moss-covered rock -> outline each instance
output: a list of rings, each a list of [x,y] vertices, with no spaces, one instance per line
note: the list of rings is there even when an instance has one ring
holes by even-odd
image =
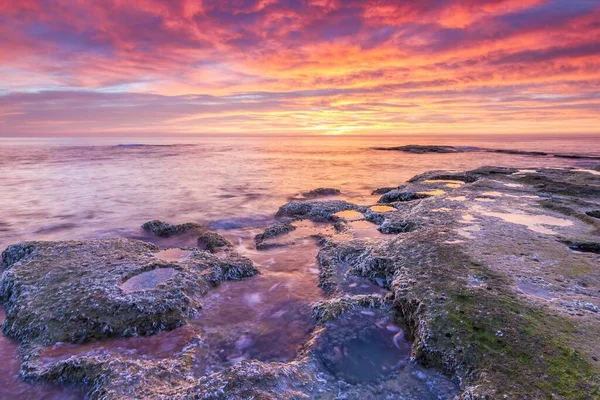
[[[49,365],[41,363],[33,356],[23,364],[21,375],[26,379],[32,381],[48,381],[69,384],[83,385],[89,388],[86,398],[108,400],[141,398],[148,399],[217,399],[232,398],[289,399],[309,398],[298,389],[309,382],[310,376],[297,365],[293,363],[265,363],[258,361],[246,361],[216,373],[198,378],[194,376],[194,371],[200,360],[202,354],[206,352],[206,347],[200,338],[195,338],[175,357],[162,360],[147,360],[115,355],[77,356]]]
[[[390,304],[390,298],[376,294],[364,295],[344,296],[322,301],[314,305],[313,310],[313,316],[317,322],[322,323],[339,318],[343,313],[360,308],[370,309],[368,308],[380,308]]]
[[[378,203],[383,203],[383,204],[399,202],[405,202],[417,200],[426,198],[431,197],[430,195],[421,193],[403,191],[399,190],[392,190],[382,195],[378,201]]]
[[[261,233],[256,235],[254,239],[257,244],[258,244],[266,240],[274,238],[279,236],[284,235],[293,231],[296,230],[296,227],[290,223],[282,222],[278,222],[268,227]]]
[[[177,225],[162,221],[158,220],[153,220],[147,222],[142,225],[142,229],[159,237],[169,237],[181,234],[193,230],[198,230],[203,229],[202,225],[194,223],[186,223]]]
[[[5,308],[6,316],[3,326],[4,334],[21,342],[33,342],[47,344],[58,342],[82,342],[105,337],[145,335],[181,326],[191,314],[201,307],[200,298],[211,286],[227,279],[238,279],[256,274],[257,270],[249,259],[232,253],[221,259],[201,251],[196,251],[183,261],[166,262],[154,257],[159,248],[151,244],[135,240],[119,239],[95,239],[93,240],[57,242],[28,242],[10,246],[1,254],[5,270],[0,283],[0,300]]]
[[[384,220],[379,229],[381,233],[390,234],[396,234],[409,232],[419,228],[420,223],[415,221],[401,218],[390,218]]]
[[[206,250],[212,253],[218,252],[219,250],[230,249],[234,246],[226,239],[222,236],[214,232],[206,231],[199,234],[197,241],[197,246],[199,249]]]
[[[366,207],[362,207],[342,200],[331,200],[327,201],[292,201],[280,207],[277,213],[277,217],[289,217],[299,219],[308,219],[317,222],[334,222],[339,219],[334,214],[341,211],[352,210],[364,211]]]
[[[594,175],[566,170],[537,170],[533,172],[487,167],[476,172],[444,174],[438,171],[413,179],[415,185],[429,179],[462,178],[473,175],[478,178],[454,191],[451,196],[437,196],[405,210],[393,219],[408,218],[420,227],[387,241],[373,243],[353,242],[330,244],[319,252],[320,283],[332,293],[336,287],[336,276],[340,270],[381,283],[393,292],[393,307],[413,341],[413,355],[422,365],[439,368],[459,380],[463,399],[528,398],[592,399],[600,396],[600,374],[593,358],[597,308],[592,293],[600,287],[592,274],[597,243],[590,239],[589,223],[580,216],[596,202],[589,196],[600,187],[600,183]],[[561,282],[578,271],[590,280],[585,285],[586,300],[543,302],[539,296],[557,296],[556,292],[524,294],[513,282],[526,275],[534,279],[541,279],[536,266],[557,264],[551,273],[546,266],[542,276],[554,276]],[[563,241],[577,252],[570,252],[554,240],[554,232],[527,225],[526,215],[552,224],[565,235],[580,235],[589,239]],[[356,304],[342,296],[319,304],[315,311],[318,317],[339,315]],[[551,199],[553,204],[560,204],[559,208],[546,206],[548,200],[536,200],[547,191],[561,195]],[[535,252],[531,262],[515,262],[530,250]],[[568,317],[571,313],[580,317],[581,321]],[[486,199],[486,203],[476,203],[473,199]],[[560,297],[567,299],[572,295],[567,292]]]

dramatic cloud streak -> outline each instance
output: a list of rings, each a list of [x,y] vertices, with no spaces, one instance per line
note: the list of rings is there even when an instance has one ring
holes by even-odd
[[[0,3],[0,135],[203,134],[323,134],[364,133],[376,134],[425,133],[541,133],[600,132],[600,3],[596,0],[368,0],[234,0],[220,1],[26,0]]]

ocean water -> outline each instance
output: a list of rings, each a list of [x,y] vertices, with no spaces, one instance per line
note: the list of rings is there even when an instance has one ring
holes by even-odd
[[[600,137],[523,137],[389,137],[251,138],[139,139],[0,139],[0,249],[23,240],[53,240],[126,235],[149,219],[162,219],[173,222],[197,221],[223,228],[265,224],[289,197],[317,187],[336,187],[349,197],[363,197],[378,187],[399,185],[416,174],[433,169],[470,169],[485,165],[529,167],[589,166],[590,161],[485,153],[431,154],[422,155],[371,150],[372,146],[394,146],[406,144],[438,144],[600,155]]]
[[[598,161],[489,153],[417,154],[373,150],[372,146],[396,146],[408,144],[436,144],[579,154],[600,155],[600,137],[421,137],[216,138],[160,139],[0,139],[0,251],[12,243],[28,240],[59,240],[117,236],[149,240],[164,248],[195,245],[194,236],[160,241],[143,233],[139,226],[145,221],[159,219],[175,223],[200,222],[224,235],[236,245],[236,250],[252,259],[264,271],[261,275],[243,282],[227,282],[209,294],[199,318],[182,328],[147,338],[114,339],[86,345],[62,345],[48,350],[48,361],[63,359],[74,354],[110,351],[135,357],[158,359],[174,355],[196,334],[209,338],[210,357],[197,367],[198,375],[214,372],[243,360],[284,361],[294,358],[313,330],[311,304],[326,297],[318,288],[317,245],[308,240],[289,247],[257,252],[252,238],[273,221],[277,208],[300,193],[319,187],[333,187],[343,191],[340,197],[362,204],[374,204],[378,198],[370,194],[375,188],[400,185],[416,174],[435,169],[462,170],[492,165],[526,168],[539,167],[563,167],[588,168]],[[377,355],[370,362],[392,368],[401,366],[407,393],[419,393],[420,398],[452,398],[457,391],[453,384],[433,371],[423,370],[408,364],[409,343],[398,346],[395,333],[376,327],[390,325],[380,321],[366,328],[373,330],[371,342],[349,343],[347,350],[361,360],[367,355]],[[19,381],[16,343],[0,336],[0,398],[62,399],[81,398],[82,391],[46,385],[33,386]],[[328,355],[324,349],[324,364],[335,373],[359,381],[370,378],[351,368],[352,359],[340,365],[327,365]],[[356,237],[378,237],[379,233],[369,222],[359,221],[354,225]],[[371,282],[356,280],[348,284],[363,294],[384,290]],[[296,230],[305,233],[331,228],[309,224]],[[396,347],[403,350],[393,354]]]

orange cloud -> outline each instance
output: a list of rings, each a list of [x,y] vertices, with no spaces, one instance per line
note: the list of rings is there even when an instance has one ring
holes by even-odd
[[[496,132],[500,133],[599,132],[600,64],[600,6],[588,1],[554,0],[493,0],[399,2],[390,0],[306,0],[169,1],[149,0],[125,2],[120,0],[78,1],[55,0],[43,6],[37,1],[6,2],[0,5],[0,135],[65,134],[106,134],[273,133],[357,134]]]

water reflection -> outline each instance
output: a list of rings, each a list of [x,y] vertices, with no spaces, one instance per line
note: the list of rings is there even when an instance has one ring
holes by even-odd
[[[573,222],[569,220],[541,214],[528,214],[520,212],[496,212],[477,206],[473,206],[472,209],[479,214],[486,216],[499,218],[506,222],[522,225],[535,232],[551,235],[556,235],[556,232],[546,227],[547,226],[563,227],[572,226]]]
[[[375,205],[370,207],[370,210],[374,212],[383,212],[383,213],[397,210],[395,207],[383,205]]]
[[[176,273],[176,269],[167,267],[165,268],[156,268],[152,270],[141,273],[132,277],[121,284],[120,288],[126,293],[130,293],[140,291],[153,289],[162,283],[172,278]]]
[[[155,253],[155,257],[161,260],[166,261],[183,261],[191,255],[192,251],[178,248],[169,248]]]
[[[353,210],[346,210],[333,214],[348,221],[355,221],[359,220],[364,219],[364,215],[360,212]]]

